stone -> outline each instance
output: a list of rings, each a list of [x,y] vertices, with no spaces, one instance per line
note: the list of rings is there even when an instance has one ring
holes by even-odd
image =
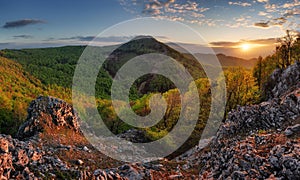
[[[25,123],[21,125],[17,133],[17,137],[20,139],[24,139],[35,135],[43,131],[44,127],[53,128],[59,128],[63,127],[65,128],[74,130],[74,131],[82,134],[79,127],[79,123],[80,119],[77,113],[71,105],[60,99],[48,96],[39,96],[37,99],[32,101],[28,109],[28,115],[27,119]]]
[[[286,129],[284,132],[284,133],[286,136],[290,136],[294,134],[294,132],[290,129]]]
[[[34,151],[31,158],[32,161],[37,161],[41,159],[42,155],[40,154],[36,151]]]
[[[234,173],[233,171],[233,178],[236,179],[245,179],[246,175],[246,172],[239,171],[235,171]]]
[[[0,152],[4,152],[5,153],[9,152],[9,142],[4,138],[0,137]]]
[[[129,129],[131,130],[128,130],[123,133],[117,135],[117,137],[119,137],[128,141],[135,143],[144,143],[152,141],[148,138],[147,137],[145,131],[141,130],[133,129]]]
[[[88,149],[85,145],[83,148],[83,150],[87,152],[90,151],[89,148]]]
[[[85,163],[81,160],[79,159],[75,162],[79,165],[83,165]]]
[[[183,177],[181,174],[177,175],[179,174],[175,175],[171,175],[167,178],[170,179],[182,179]]]
[[[300,124],[297,124],[291,127],[290,128],[293,132],[298,133],[300,132]]]
[[[21,149],[17,151],[17,155],[18,161],[17,159],[17,164],[24,167],[25,166],[29,163],[29,159],[25,150]]]

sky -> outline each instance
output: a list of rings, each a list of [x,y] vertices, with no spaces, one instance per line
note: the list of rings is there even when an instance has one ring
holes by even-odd
[[[171,38],[165,37],[163,41],[170,42],[174,42],[178,44],[186,44],[196,49],[202,46],[210,46],[218,53],[246,58],[256,57],[260,55],[265,56],[272,53],[279,38],[285,35],[286,29],[296,33],[300,31],[300,0],[243,0],[237,1],[231,0],[227,1],[223,0],[146,0],[142,1],[138,0],[55,0],[48,1],[34,0],[0,0],[0,49],[9,48],[28,48],[86,44],[104,30],[119,23],[136,18],[149,17],[183,23],[197,31],[205,40],[207,44],[201,44],[189,37],[189,34],[181,35],[181,38]],[[104,45],[118,44],[129,40],[136,35],[143,35],[141,34],[133,34],[126,36],[116,34],[102,39]],[[140,28],[140,32],[147,31],[148,26]],[[168,29],[157,27],[161,31],[168,31]]]

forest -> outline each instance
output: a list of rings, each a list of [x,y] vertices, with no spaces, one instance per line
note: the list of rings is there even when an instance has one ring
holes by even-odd
[[[84,50],[86,46],[68,46],[64,47],[12,50],[6,49],[0,51],[0,80],[1,84],[0,89],[0,133],[9,134],[14,136],[19,126],[26,118],[28,104],[39,95],[48,95],[60,98],[70,103],[72,102],[72,80],[77,61]],[[200,101],[200,111],[196,127],[190,138],[185,145],[189,147],[196,145],[201,136],[210,112],[211,92],[210,84],[201,66],[196,63],[191,57],[180,53],[158,41],[149,39],[146,41],[132,41],[120,47],[113,52],[100,70],[98,75],[95,89],[98,107],[101,116],[107,126],[113,133],[118,134],[130,129],[134,128],[125,123],[116,115],[110,97],[110,90],[112,83],[112,79],[119,68],[131,58],[145,53],[154,52],[163,53],[172,57],[181,63],[192,75],[195,81],[199,95]],[[286,37],[281,38],[273,54],[266,57],[259,57],[256,65],[250,70],[238,66],[230,67],[223,67],[226,84],[227,93],[226,100],[226,110],[224,114],[224,120],[229,111],[235,108],[239,105],[243,106],[257,103],[265,99],[265,92],[268,87],[268,76],[276,69],[283,69],[299,60],[300,48],[300,38],[287,31]],[[181,109],[179,92],[171,81],[162,76],[156,75],[147,75],[136,80],[130,91],[131,108],[139,115],[144,116],[148,114],[151,110],[149,106],[149,100],[154,93],[161,93],[168,104],[164,117],[155,126],[143,129],[146,133],[149,139],[154,140],[161,138],[169,132],[177,122]],[[184,98],[194,98],[185,93]]]

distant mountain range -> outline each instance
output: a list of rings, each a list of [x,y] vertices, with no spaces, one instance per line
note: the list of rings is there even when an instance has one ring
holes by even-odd
[[[223,54],[217,54],[217,56],[222,66],[239,66],[244,67],[248,69],[250,69],[255,66],[256,62],[257,62],[257,58],[253,58],[248,60],[236,57],[231,56],[227,56]]]
[[[193,54],[202,61],[201,62],[205,64],[209,62],[210,60],[216,56],[217,56],[218,59],[221,65],[221,66],[226,67],[232,66],[237,67],[239,66],[248,69],[250,69],[254,67],[257,61],[257,58],[247,59],[242,58],[238,57],[230,56],[220,53],[215,55],[216,54],[198,53]],[[175,43],[167,43],[167,45],[179,52],[187,55],[191,53],[186,52],[188,51],[187,50]],[[201,49],[203,50],[207,49],[205,48]]]

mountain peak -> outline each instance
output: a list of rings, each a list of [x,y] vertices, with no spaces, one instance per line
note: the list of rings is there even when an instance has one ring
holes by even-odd
[[[152,39],[156,40],[153,36],[147,35],[139,35],[135,37],[131,40],[135,40],[146,39]]]

